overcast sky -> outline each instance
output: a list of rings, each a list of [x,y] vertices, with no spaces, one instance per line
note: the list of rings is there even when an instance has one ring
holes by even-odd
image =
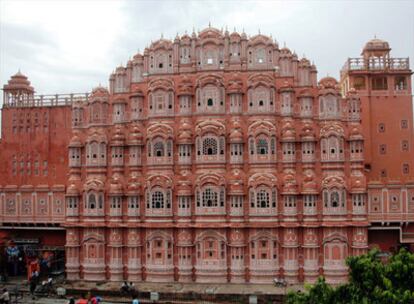
[[[100,83],[107,86],[109,75],[118,65],[126,63],[138,50],[142,50],[153,40],[159,39],[162,33],[165,38],[174,38],[177,32],[182,35],[186,30],[191,33],[192,29],[201,30],[210,24],[218,29],[228,27],[229,31],[245,29],[247,35],[256,35],[260,29],[262,34],[272,35],[282,47],[284,43],[300,56],[304,54],[317,65],[319,78],[329,75],[338,78],[340,69],[347,58],[359,56],[364,43],[375,36],[390,42],[393,57],[414,57],[414,1],[324,1],[320,2],[266,1],[153,1],[86,1],[74,0],[68,1],[0,0],[0,82],[2,86],[19,69],[28,76],[38,94],[86,92]]]

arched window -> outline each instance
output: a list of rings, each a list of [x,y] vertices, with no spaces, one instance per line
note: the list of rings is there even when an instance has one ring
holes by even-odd
[[[333,208],[338,209],[345,210],[346,193],[344,189],[332,188],[334,189],[327,189],[323,190],[323,197],[324,207],[327,208]]]
[[[196,90],[196,98],[197,102],[196,104],[197,108],[197,112],[202,113],[205,111],[212,113],[223,112],[225,109],[224,103],[225,97],[224,87],[221,86],[219,87],[215,85],[209,84],[205,86]]]
[[[319,101],[320,107],[319,105],[320,116],[321,118],[330,119],[335,119],[339,118],[341,112],[341,108],[340,101],[339,97],[338,97],[331,94],[326,96],[321,96]]]
[[[224,207],[225,199],[225,192],[224,187],[219,187],[211,185],[209,185],[201,189],[197,189],[195,194],[196,198],[196,205],[198,208],[201,207],[219,207],[223,208]]]
[[[339,161],[343,160],[344,144],[343,138],[340,138],[336,136],[332,135],[327,138],[322,138],[321,141],[321,146],[322,160],[329,161]]]
[[[276,188],[270,188],[265,186],[261,186],[256,189],[251,187],[250,191],[250,206],[252,214],[262,214],[271,215],[270,213],[268,214],[266,208],[276,208],[277,198],[277,192]]]
[[[153,189],[146,191],[146,215],[171,215],[171,201],[172,197],[171,193],[171,189],[164,189],[158,186]]]

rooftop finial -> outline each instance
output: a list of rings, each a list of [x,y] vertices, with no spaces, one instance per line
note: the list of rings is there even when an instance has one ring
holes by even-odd
[[[376,32],[374,35],[375,40],[377,37]]]
[[[284,48],[286,48],[286,42],[285,41],[283,42]]]
[[[208,27],[211,28],[211,22],[209,21]]]
[[[165,38],[163,37],[163,33],[161,33],[161,39]]]
[[[236,32],[236,27],[234,27],[234,32]]]
[[[259,27],[258,31],[259,35],[261,34],[260,29]]]

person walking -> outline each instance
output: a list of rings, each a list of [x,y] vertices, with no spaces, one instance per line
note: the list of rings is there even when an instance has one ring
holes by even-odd
[[[30,293],[34,300],[34,295],[38,282],[39,275],[38,271],[34,271],[31,276],[30,281]]]
[[[10,304],[10,296],[9,292],[7,288],[4,288],[3,291],[2,295],[0,297],[0,304]]]

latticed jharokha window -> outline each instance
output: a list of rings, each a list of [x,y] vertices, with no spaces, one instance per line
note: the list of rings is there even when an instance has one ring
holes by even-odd
[[[258,139],[257,140],[257,154],[263,155],[268,154],[268,141],[264,138],[260,138]]]
[[[154,144],[154,156],[159,157],[165,156],[164,155],[164,143],[160,141],[159,141]]]
[[[273,190],[271,195],[270,191],[266,189],[260,189],[256,191],[252,190],[250,196],[251,194],[251,207],[254,208],[264,208],[275,207],[276,205],[276,194]]]
[[[208,137],[203,140],[203,155],[216,155],[217,153],[217,140],[214,138]]]
[[[208,188],[204,190],[202,193],[202,200],[203,206],[208,207],[216,207],[218,204],[218,193],[209,188]]]
[[[152,199],[151,204],[152,208],[157,208],[155,209],[164,208],[164,194],[160,191],[155,191],[152,195]]]
[[[224,189],[220,187],[213,187],[209,186],[201,190],[201,193],[198,189],[196,192],[197,202],[197,207],[224,207],[224,202],[225,198]]]
[[[266,190],[262,189],[257,192],[257,197],[256,201],[257,203],[257,207],[263,208],[267,208],[270,207],[270,201],[269,194]]]
[[[346,193],[345,195],[345,190],[331,189],[333,190],[324,190],[323,193],[323,199],[325,208],[330,208],[328,207],[337,208],[339,207],[344,208],[345,206],[345,199]]]
[[[146,205],[147,209],[167,209],[171,208],[171,190],[167,189],[168,190],[164,190],[160,188],[157,188],[151,191],[147,190],[146,195]]]

